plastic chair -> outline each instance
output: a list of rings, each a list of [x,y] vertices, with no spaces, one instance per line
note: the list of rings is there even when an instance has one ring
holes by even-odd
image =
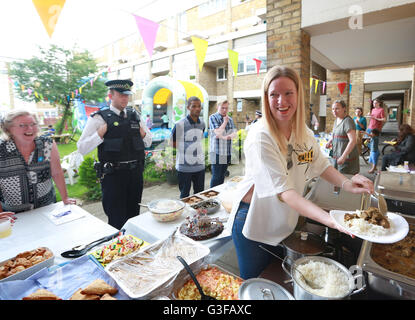
[[[72,185],[74,184],[74,180],[73,179],[83,161],[84,160],[82,155],[77,150],[68,155],[63,157],[61,164],[62,169],[67,172],[70,184]]]

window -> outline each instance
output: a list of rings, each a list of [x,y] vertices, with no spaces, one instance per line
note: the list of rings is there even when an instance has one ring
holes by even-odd
[[[218,67],[217,70],[217,81],[222,81],[227,79],[227,68],[225,67]]]
[[[142,64],[138,65],[135,65],[134,68],[133,75],[134,81],[133,81],[135,85],[138,90],[144,89],[144,87],[148,84],[149,80],[149,68],[148,64]]]
[[[226,9],[227,4],[227,0],[209,0],[199,6],[199,17],[205,17]]]
[[[255,59],[261,60],[262,62],[260,66],[260,71],[266,71],[267,68],[266,63],[266,56],[260,55],[260,53],[257,54],[239,55],[238,68],[238,74],[245,74],[256,73],[256,63]]]

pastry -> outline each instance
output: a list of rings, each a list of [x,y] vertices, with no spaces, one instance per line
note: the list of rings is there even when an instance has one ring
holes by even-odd
[[[113,297],[107,293],[103,295],[100,300],[118,300],[114,297]]]
[[[63,300],[57,296],[53,293],[45,289],[38,289],[38,290],[34,292],[28,296],[22,298],[22,300]]]
[[[107,293],[111,295],[116,294],[119,290],[115,288],[106,283],[105,281],[101,279],[97,279],[90,284],[84,289],[80,292],[83,294],[97,295],[101,296]]]
[[[69,300],[100,300],[100,296],[99,295],[81,294],[82,288],[80,288],[73,294]]]

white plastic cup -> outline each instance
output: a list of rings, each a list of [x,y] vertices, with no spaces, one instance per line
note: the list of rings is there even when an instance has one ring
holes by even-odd
[[[11,218],[1,218],[0,221],[0,238],[5,238],[11,235],[12,231],[11,224]]]

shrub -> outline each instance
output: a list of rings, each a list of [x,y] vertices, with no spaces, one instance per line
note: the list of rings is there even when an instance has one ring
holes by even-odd
[[[102,195],[101,187],[98,178],[97,180],[96,172],[94,168],[94,160],[90,157],[86,157],[82,163],[79,169],[79,183],[84,186],[88,189],[87,193],[85,194],[87,199],[92,200],[101,200]]]

